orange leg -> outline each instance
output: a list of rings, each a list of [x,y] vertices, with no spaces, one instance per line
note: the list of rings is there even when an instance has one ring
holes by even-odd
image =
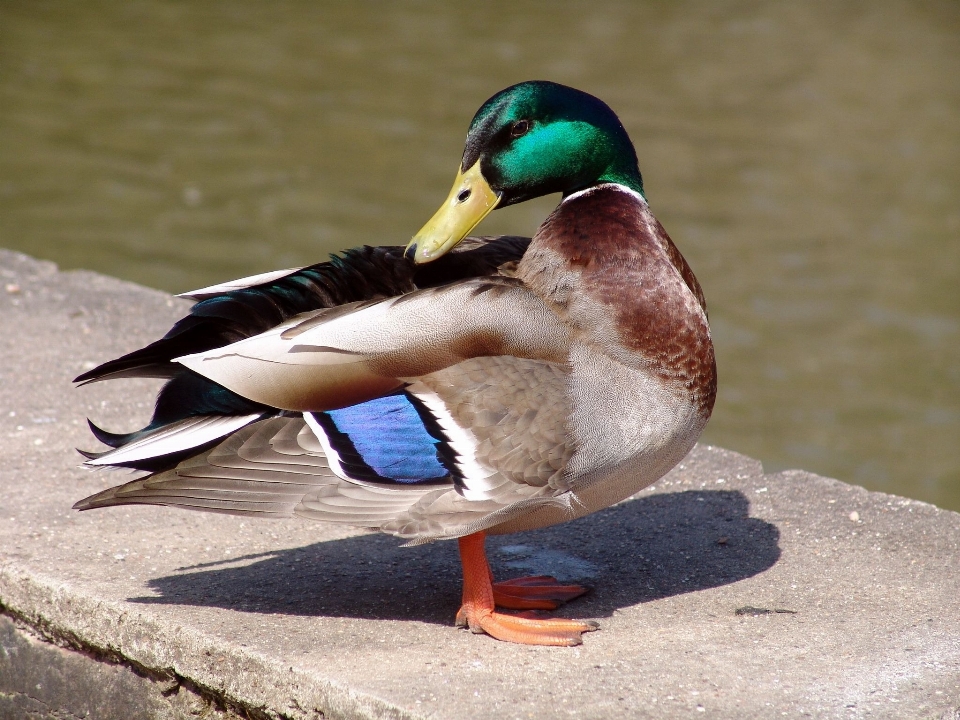
[[[459,544],[464,575],[462,606],[457,615],[457,626],[467,626],[472,632],[484,632],[500,640],[525,644],[565,646],[582,644],[581,633],[598,629],[596,622],[559,619],[541,619],[528,616],[524,617],[494,612],[496,595],[484,549],[485,534],[481,532],[459,538]],[[585,590],[576,586],[564,586],[545,583],[546,591],[555,593],[548,599],[555,600],[557,595],[566,594],[568,599],[580,594]],[[532,579],[522,578],[513,585],[508,580],[506,586],[516,593],[518,588],[529,589],[530,585],[524,585]],[[574,587],[581,592],[569,596],[570,587]],[[514,598],[527,599],[521,590]],[[534,582],[543,582],[541,578],[534,578]]]

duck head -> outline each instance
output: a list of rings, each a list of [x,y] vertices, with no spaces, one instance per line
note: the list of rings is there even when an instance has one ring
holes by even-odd
[[[529,81],[512,86],[496,94],[484,103],[471,122],[460,167],[452,190],[439,210],[408,244],[405,254],[419,264],[435,260],[457,245],[492,210],[556,192],[568,195],[598,184],[610,182],[622,184],[642,194],[642,181],[634,148],[618,117],[604,102],[584,92],[549,81]]]

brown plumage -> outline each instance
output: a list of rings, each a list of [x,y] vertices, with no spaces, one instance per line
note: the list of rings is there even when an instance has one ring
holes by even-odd
[[[496,613],[494,603],[513,608],[551,608],[585,590],[538,579],[493,585],[483,554],[483,536],[539,528],[583,516],[628,497],[663,476],[692,449],[712,410],[716,392],[716,367],[703,293],[690,268],[647,206],[633,148],[616,116],[596,98],[550,83],[536,82],[513,87],[489,100],[476,116],[468,144],[472,166],[462,166],[447,201],[403,254],[396,248],[367,248],[328,263],[203,289],[193,312],[158,342],[93,370],[80,381],[135,374],[170,377],[149,428],[124,436],[95,431],[114,449],[87,462],[145,469],[153,474],[78,502],[79,510],[136,502],[271,517],[292,516],[379,529],[415,544],[458,537],[465,571],[464,598],[458,621],[499,638],[539,644],[576,644],[594,625],[578,621],[538,621]],[[532,239],[481,237],[450,250],[492,208],[557,190],[565,197]]]
[[[622,346],[636,354],[636,361],[651,368],[666,381],[678,383],[696,398],[701,411],[709,415],[716,397],[716,369],[702,289],[683,257],[645,203],[614,186],[600,187],[561,204],[543,223],[518,268],[518,276],[568,319],[588,341],[607,346],[611,339],[599,334],[614,332]],[[597,317],[609,317],[611,322],[597,325]]]

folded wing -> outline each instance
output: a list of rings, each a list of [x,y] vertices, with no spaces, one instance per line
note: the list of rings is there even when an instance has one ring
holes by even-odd
[[[378,529],[418,543],[490,528],[537,506],[564,504],[564,468],[571,452],[566,424],[566,369],[562,365],[507,357],[477,358],[421,378],[396,393],[345,409],[282,416],[256,421],[173,468],[87,498],[76,505],[79,510],[130,503],[167,505],[226,513],[280,517],[295,515],[312,519]]]
[[[423,376],[472,358],[503,355],[553,362],[565,360],[570,340],[566,325],[533,293],[513,278],[484,278],[464,281],[440,288],[423,290],[373,303],[359,303],[302,315],[259,335],[213,350],[176,359],[184,366],[243,397],[260,404],[295,411],[318,411],[348,406],[390,393],[409,379]]]

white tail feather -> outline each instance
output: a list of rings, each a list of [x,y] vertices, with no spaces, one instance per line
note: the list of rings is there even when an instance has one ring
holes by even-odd
[[[100,466],[139,461],[162,456],[200,446],[226,436],[259,419],[260,413],[241,416],[199,416],[184,419],[160,429],[95,459],[88,460],[84,464],[90,466]]]
[[[199,301],[210,297],[267,283],[277,280],[297,272],[303,268],[299,267],[269,272],[210,286],[195,290],[178,294],[177,297],[195,300]]]

